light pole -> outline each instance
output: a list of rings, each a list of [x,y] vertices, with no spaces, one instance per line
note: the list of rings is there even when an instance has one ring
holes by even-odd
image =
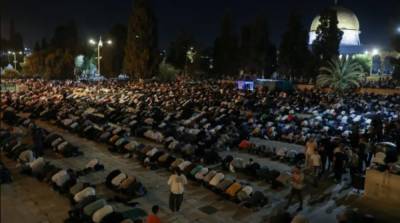
[[[89,39],[89,44],[94,45],[96,46],[97,44],[97,70],[99,75],[100,75],[101,63],[101,55],[100,50],[102,46],[103,48],[103,43],[101,37],[102,36],[100,36],[98,41],[96,42],[95,40],[91,39]],[[111,40],[107,40],[106,42],[109,46],[110,44],[111,46],[112,42]]]
[[[13,63],[14,63],[14,67],[13,67],[16,71],[17,69],[17,54],[21,55],[23,54],[22,51],[17,52],[13,51],[8,51],[8,55],[11,55],[12,54],[14,58]]]

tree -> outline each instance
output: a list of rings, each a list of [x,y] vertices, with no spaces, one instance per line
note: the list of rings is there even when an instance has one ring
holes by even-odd
[[[290,15],[287,29],[283,35],[281,43],[279,47],[279,67],[282,73],[287,75],[286,76],[290,79],[302,77],[306,76],[306,68],[310,57],[310,53],[308,49],[308,42],[307,44],[308,35],[307,31],[302,24],[302,18],[297,13],[293,12]]]
[[[159,68],[159,73],[158,78],[160,81],[167,82],[174,81],[179,72],[180,71],[173,66],[173,65],[166,63],[166,61],[165,59],[160,63]]]
[[[133,9],[129,21],[125,51],[124,62],[124,70],[130,77],[139,78],[150,78],[156,74],[158,70],[159,57],[158,48],[157,50],[158,45],[157,22],[150,5],[150,0],[135,0],[133,3]]]
[[[237,39],[232,23],[232,19],[231,15],[228,11],[223,17],[221,27],[220,35],[216,39],[214,43],[214,71],[220,76],[226,75],[231,76],[235,76],[238,71],[238,55],[237,57],[238,49],[238,43]]]
[[[252,23],[245,25],[241,28],[241,38],[239,50],[240,50],[240,56],[239,56],[241,68],[245,70],[246,72],[264,74],[265,72],[272,73],[276,66],[276,47],[270,43],[266,19],[262,16],[257,16]]]
[[[241,27],[241,32],[240,45],[239,50],[240,54],[239,59],[240,57],[240,65],[242,69],[246,72],[251,72],[252,62],[251,58],[252,50],[252,28],[250,24],[246,24]]]
[[[46,39],[47,38],[42,38],[41,41],[41,45],[40,46],[41,50],[43,50],[48,49],[48,43]]]
[[[369,74],[371,67],[372,62],[372,58],[370,56],[362,54],[357,54],[359,55],[353,55],[353,61],[359,63],[362,68],[363,73],[368,74]]]
[[[71,79],[75,77],[73,76],[74,70],[74,58],[72,54],[67,50],[58,49],[49,53],[48,53],[45,59],[45,69],[44,78],[54,80],[52,79],[60,80]]]
[[[70,21],[64,25],[57,26],[55,29],[53,36],[51,40],[51,47],[54,49],[58,49],[69,50],[72,54],[76,54],[80,49],[78,30],[77,26],[75,22],[76,21]],[[42,46],[47,44],[48,43],[43,43],[41,47],[45,49],[46,46]]]
[[[274,44],[270,44],[267,51],[265,65],[265,71],[266,75],[271,76],[273,72],[275,72],[277,68],[277,49],[275,45]]]
[[[83,77],[89,75],[87,74],[91,74],[95,73],[96,69],[96,61],[94,57],[92,56],[85,56],[81,54],[74,58],[74,71],[75,75]]]
[[[317,36],[313,43],[312,47],[314,55],[317,59],[318,63],[318,67],[325,65],[329,61],[339,56],[339,50],[340,44],[343,34],[343,32],[338,28],[338,24],[337,11],[333,9],[325,9],[320,16],[320,24],[316,31]]]
[[[180,31],[177,36],[176,38],[170,45],[167,52],[167,57],[166,62],[170,64],[179,69],[183,70],[185,66],[186,62],[186,54],[190,47],[195,45],[195,43],[194,39],[191,34],[190,34],[185,31]]]
[[[335,91],[340,92],[338,93],[343,93],[347,90],[353,88],[358,88],[360,85],[360,81],[363,76],[363,73],[361,65],[351,59],[342,59],[334,58],[326,64],[328,65],[320,68],[320,74],[317,78],[317,86],[322,87],[328,87]]]
[[[38,75],[43,74],[45,69],[44,68],[44,63],[45,53],[41,51],[34,51],[32,54],[26,57],[22,67],[23,73],[28,77],[34,77]]]
[[[104,58],[102,61],[102,67],[101,69],[105,76],[112,77],[118,76],[122,71],[123,62],[124,56],[124,51],[126,42],[127,34],[127,29],[125,25],[117,24],[112,27],[107,36],[113,41],[112,47],[106,47],[102,48],[102,57]]]
[[[394,79],[399,80],[400,80],[400,57],[394,58],[396,57],[394,57],[390,59],[391,64],[394,66],[394,70],[392,76]],[[400,54],[400,34],[396,34],[392,39],[392,40],[391,44],[393,49]]]
[[[41,50],[40,45],[41,44],[37,41],[36,40],[33,50],[33,52],[39,52]]]
[[[9,37],[7,49],[9,50],[16,51],[22,51],[24,48],[22,35],[18,32],[16,31],[15,26],[14,20],[11,20],[10,22],[9,33]]]
[[[8,79],[20,79],[22,77],[20,73],[16,70],[12,68],[10,69],[6,69],[4,70],[4,74],[0,75],[3,77],[1,78]]]

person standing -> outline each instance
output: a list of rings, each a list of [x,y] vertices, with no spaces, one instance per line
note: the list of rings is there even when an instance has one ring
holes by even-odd
[[[336,148],[334,152],[333,163],[334,174],[336,183],[340,183],[342,178],[342,175],[344,171],[345,159],[345,155],[343,151],[343,145],[341,144]]]
[[[322,163],[320,154],[319,153],[316,149],[314,152],[315,153],[310,156],[310,161],[313,169],[314,181],[314,185],[317,186],[318,184],[318,180],[321,173],[321,163]]]
[[[288,198],[288,202],[286,206],[286,210],[289,207],[294,196],[298,196],[297,197],[299,200],[300,204],[297,210],[297,211],[301,211],[302,209],[303,202],[302,191],[304,187],[304,175],[299,167],[294,167],[292,171],[291,184],[292,188]]]
[[[39,127],[36,126],[36,124],[33,124],[32,129],[32,134],[34,145],[34,150],[36,154],[36,156],[40,156],[43,155],[43,147],[44,135],[43,130]]]
[[[318,149],[318,152],[320,156],[321,160],[321,165],[320,174],[318,175],[322,176],[324,173],[326,168],[326,164],[328,159],[328,155],[327,150],[323,145],[322,143],[321,145]]]
[[[310,138],[307,142],[305,148],[305,168],[311,168],[312,166],[310,160],[311,155],[315,153],[313,152],[317,150],[317,143],[315,139],[314,138]]]
[[[185,176],[184,176],[179,168],[176,168],[173,175],[171,175],[168,181],[168,185],[170,186],[170,191],[169,206],[172,212],[176,212],[179,211],[181,205],[183,200],[184,186],[185,185],[187,184],[187,180]]]
[[[354,185],[355,180],[355,176],[360,173],[362,172],[360,166],[362,166],[362,162],[360,162],[359,156],[358,154],[360,153],[358,149],[356,148],[352,149],[354,150],[349,150],[351,151],[349,154],[349,161],[350,179],[352,185]]]

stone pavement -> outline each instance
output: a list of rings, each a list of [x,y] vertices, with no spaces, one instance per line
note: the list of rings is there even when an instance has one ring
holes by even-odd
[[[48,185],[33,178],[18,174],[18,170],[14,161],[11,161],[2,157],[1,159],[10,170],[13,177],[13,182],[10,184],[1,184],[1,222],[8,223],[31,223],[62,222],[66,218],[70,205],[69,200],[51,189]]]
[[[94,158],[98,158],[105,167],[105,171],[91,173],[82,179],[96,183],[99,196],[109,196],[107,190],[102,186],[107,174],[114,169],[120,169],[124,172],[137,176],[147,189],[149,194],[135,200],[140,203],[139,207],[150,210],[152,205],[157,204],[161,207],[160,216],[163,222],[203,222],[207,223],[220,222],[266,222],[267,216],[282,210],[285,203],[285,196],[288,192],[288,188],[278,191],[271,190],[265,182],[251,182],[252,185],[266,193],[270,200],[269,204],[260,210],[254,211],[241,207],[237,204],[226,200],[207,189],[190,181],[186,187],[182,209],[178,214],[171,213],[168,208],[168,200],[169,192],[167,182],[170,173],[163,169],[152,171],[143,168],[136,160],[125,158],[121,155],[111,154],[107,149],[107,145],[82,138],[66,131],[48,122],[36,121],[39,126],[58,133],[71,143],[78,146],[84,153],[83,157],[63,158],[50,152],[46,154],[45,158],[60,167],[79,169],[83,168],[88,161]],[[12,184],[1,186],[2,217],[1,222],[11,223],[28,222],[63,222],[69,209],[69,203],[67,199],[55,192],[47,185],[29,177],[18,175],[14,161],[5,160],[9,168],[14,166],[12,169],[14,180]],[[333,191],[334,195],[325,202],[311,206],[306,203],[302,214],[306,216],[313,222],[335,223],[335,215],[345,208],[346,202],[338,206],[336,199],[345,198],[349,190],[344,190],[339,186],[332,186],[328,184],[326,187],[322,186],[320,190],[325,191]],[[255,160],[272,168],[284,171],[291,170],[287,165],[242,153],[229,152],[235,156],[240,156],[245,159],[251,157]],[[199,209],[204,207],[211,207],[216,209],[215,213],[207,214]],[[311,188],[307,193],[314,194],[322,193]],[[288,210],[293,213],[298,205],[292,205]],[[237,175],[239,180],[247,180],[245,176]],[[140,139],[144,143],[150,142]]]

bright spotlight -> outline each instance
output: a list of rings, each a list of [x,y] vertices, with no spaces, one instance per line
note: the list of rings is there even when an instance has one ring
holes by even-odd
[[[398,34],[399,33],[400,35],[400,26],[398,26],[396,30]]]
[[[93,45],[97,43],[92,39],[91,40],[90,38],[89,43]]]
[[[379,49],[376,49],[376,48],[372,50],[372,55],[374,55],[374,56],[379,54]]]
[[[368,55],[369,53],[369,51],[367,50],[363,52],[365,53],[363,54]]]
[[[111,42],[113,41],[109,40],[108,39],[107,44],[111,45],[113,43]]]

